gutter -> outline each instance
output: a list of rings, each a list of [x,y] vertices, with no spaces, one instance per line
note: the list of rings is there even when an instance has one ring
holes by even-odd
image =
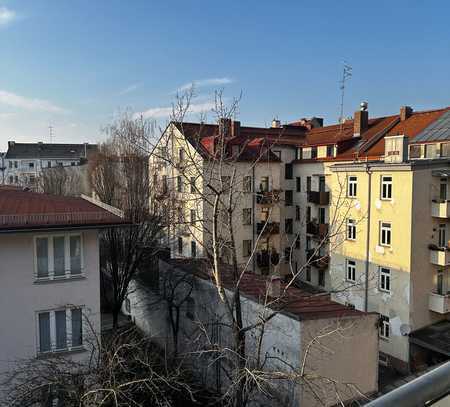
[[[368,313],[368,296],[369,274],[369,269],[370,261],[369,263],[370,249],[370,241],[371,211],[371,192],[372,176],[372,172],[369,168],[369,164],[366,164],[366,172],[368,175],[368,197],[367,220],[366,250],[365,269],[365,280],[364,295],[365,293],[364,300],[364,311]]]

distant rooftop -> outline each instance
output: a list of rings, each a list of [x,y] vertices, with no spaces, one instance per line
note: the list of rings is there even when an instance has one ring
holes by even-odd
[[[55,159],[70,159],[89,158],[89,156],[97,151],[97,144],[71,144],[39,143],[17,143],[13,141],[8,141],[8,150],[5,156],[6,159]]]

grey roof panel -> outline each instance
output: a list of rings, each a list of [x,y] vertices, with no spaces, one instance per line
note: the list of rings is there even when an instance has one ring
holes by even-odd
[[[412,141],[413,142],[441,141],[446,140],[450,140],[450,110],[448,110],[416,136]]]
[[[85,153],[85,144],[73,144],[27,143],[9,143],[8,149],[5,158],[10,159],[14,158],[23,159],[75,159],[84,157]],[[86,144],[86,151],[88,156],[97,150],[97,145],[93,144]]]

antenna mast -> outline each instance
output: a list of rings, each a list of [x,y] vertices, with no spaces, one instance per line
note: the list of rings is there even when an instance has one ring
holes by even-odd
[[[346,81],[352,77],[352,67],[345,61],[344,60],[343,65],[342,78],[340,82],[341,97],[340,110],[339,120],[340,124],[340,130],[342,133],[342,127],[344,120],[344,101],[345,89]]]
[[[50,143],[54,142],[53,141],[53,127],[51,124],[49,127],[49,131]]]

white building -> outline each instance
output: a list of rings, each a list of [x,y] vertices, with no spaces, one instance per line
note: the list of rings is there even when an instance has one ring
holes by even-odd
[[[57,166],[77,166],[86,162],[97,149],[96,145],[86,143],[82,144],[54,144],[38,142],[39,143],[17,143],[14,141],[8,141],[8,149],[4,156],[3,163],[2,182],[11,185],[29,186],[33,187],[42,170],[46,168],[51,168]]]
[[[78,361],[82,361],[91,356],[91,336],[100,332],[100,284],[98,232],[100,228],[123,224],[124,220],[112,209],[108,210],[82,198],[70,198],[22,191],[17,188],[0,186],[0,319],[2,326],[0,333],[0,379],[11,370],[18,360],[56,355],[65,355]]]

